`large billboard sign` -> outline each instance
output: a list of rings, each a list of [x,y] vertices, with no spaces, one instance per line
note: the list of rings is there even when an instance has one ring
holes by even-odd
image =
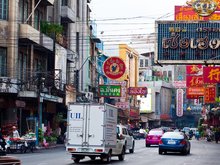
[[[157,36],[155,58],[155,63],[160,64],[169,64],[173,65],[180,64],[216,64],[220,63],[220,23],[216,21],[174,21],[156,21],[156,32]]]

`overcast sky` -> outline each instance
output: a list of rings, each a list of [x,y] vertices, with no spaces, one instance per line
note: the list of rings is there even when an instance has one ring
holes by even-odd
[[[142,42],[141,40],[147,41],[146,40],[150,33],[154,33],[155,20],[174,20],[174,6],[182,5],[186,5],[186,0],[92,0],[90,6],[92,11],[91,15],[91,19],[96,20],[97,26],[97,35],[103,40],[105,44],[114,44],[115,42],[120,43],[129,43],[135,45],[137,49],[141,49],[143,46],[139,43],[135,43],[138,37],[138,42]],[[104,34],[99,34],[102,32]]]

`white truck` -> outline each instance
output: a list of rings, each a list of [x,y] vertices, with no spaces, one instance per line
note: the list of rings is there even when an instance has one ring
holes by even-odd
[[[110,162],[112,156],[118,156],[119,160],[124,161],[125,151],[126,148],[123,139],[119,139],[119,137],[117,134],[117,111],[118,113],[117,107],[109,104],[102,104],[80,103],[70,103],[68,108],[67,131],[67,140],[66,149],[72,156],[72,160],[76,163],[83,159],[87,156],[92,160],[96,160],[96,157],[100,157],[103,161]]]

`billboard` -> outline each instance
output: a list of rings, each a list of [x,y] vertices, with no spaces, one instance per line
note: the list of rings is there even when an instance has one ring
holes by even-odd
[[[156,21],[156,42],[155,63],[160,64],[168,64],[172,65],[183,64],[216,64],[220,63],[220,55],[219,57],[220,51],[220,23],[216,21]]]
[[[210,15],[205,17],[201,16],[197,13],[195,11],[192,7],[188,6],[175,6],[175,18],[173,18],[177,21],[195,21],[202,20],[211,21],[209,20],[214,21],[216,21],[220,19],[220,14],[219,12],[220,10],[218,9],[213,13]]]
[[[147,96],[139,96],[138,94],[137,99],[140,100],[140,113],[151,113],[153,112],[152,105],[152,95],[151,90],[152,89],[148,88],[148,92]]]

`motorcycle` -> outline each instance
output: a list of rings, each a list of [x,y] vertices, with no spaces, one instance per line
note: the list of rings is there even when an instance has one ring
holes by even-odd
[[[7,152],[6,149],[6,143],[2,140],[0,140],[0,156],[5,156]]]

